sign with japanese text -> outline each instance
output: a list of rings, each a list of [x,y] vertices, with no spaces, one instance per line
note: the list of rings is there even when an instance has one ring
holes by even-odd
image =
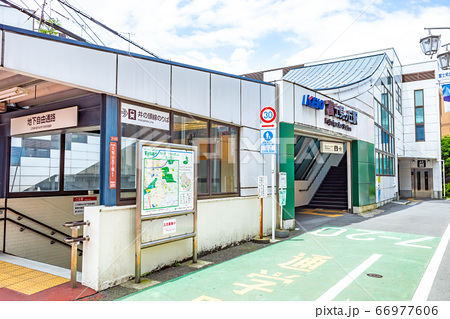
[[[93,206],[97,206],[97,197],[95,196],[82,196],[78,197],[73,197],[73,214],[76,215],[83,214],[84,212],[84,208],[86,207]]]
[[[110,142],[110,170],[109,183],[109,187],[110,189],[114,189],[116,188],[117,170],[117,142]]]
[[[277,154],[276,130],[276,129],[261,129],[260,132],[260,139],[261,143],[260,148],[260,153],[263,154]]]
[[[121,103],[121,122],[123,123],[136,125],[140,126],[149,127],[157,129],[169,131],[170,129],[170,117],[169,113],[147,108],[137,106],[125,103]]]
[[[171,233],[175,233],[176,231],[176,219],[171,219],[169,220],[165,220],[163,223],[163,235],[169,234]]]
[[[141,214],[144,215],[166,213],[193,210],[195,198],[195,161],[196,159],[194,150],[147,146],[143,146],[141,164],[142,169],[141,178]]]
[[[320,152],[323,153],[342,154],[344,153],[344,147],[343,143],[329,142],[321,141],[320,144]]]
[[[66,108],[47,112],[29,115],[11,119],[11,126],[10,128],[12,136],[16,135],[41,132],[73,127],[78,126],[78,106]]]
[[[266,198],[267,196],[267,176],[258,176],[258,197],[261,198]]]

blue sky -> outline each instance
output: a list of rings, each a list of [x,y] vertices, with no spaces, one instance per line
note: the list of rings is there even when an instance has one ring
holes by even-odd
[[[66,0],[71,4],[118,32],[132,33],[132,40],[163,58],[225,72],[239,74],[316,61],[394,47],[403,65],[428,60],[420,51],[419,39],[427,34],[423,27],[450,27],[450,0],[421,1],[415,0],[289,0],[282,1],[264,0],[230,0],[226,1],[210,0],[130,0],[124,1]],[[63,26],[80,34],[82,29],[69,19],[66,11],[54,0],[47,0],[48,12],[60,20]],[[92,26],[107,46],[128,50],[128,44],[111,34]],[[19,5],[25,4],[34,11],[45,0],[14,0]],[[450,29],[433,32],[442,35],[443,44],[450,42]],[[132,47],[132,51],[143,53]]]

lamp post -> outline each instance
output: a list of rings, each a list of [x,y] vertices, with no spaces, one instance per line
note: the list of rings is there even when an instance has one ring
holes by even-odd
[[[443,29],[450,29],[450,27],[440,27],[436,28],[423,28],[429,31],[429,35],[425,37],[420,39],[420,46],[424,54],[429,55],[431,59],[435,53],[437,55],[437,59],[439,66],[442,70],[446,70],[450,69],[450,53],[448,50],[448,46],[450,43],[442,45],[442,47],[445,47],[446,52],[438,54],[436,53],[439,51],[440,41],[441,35],[432,35],[430,30]]]

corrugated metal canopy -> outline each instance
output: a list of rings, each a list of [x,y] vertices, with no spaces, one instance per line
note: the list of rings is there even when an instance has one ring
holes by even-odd
[[[380,66],[386,54],[385,53],[376,55],[338,61],[304,67],[290,70],[282,79],[293,82],[315,90],[330,90],[352,85],[370,78]]]

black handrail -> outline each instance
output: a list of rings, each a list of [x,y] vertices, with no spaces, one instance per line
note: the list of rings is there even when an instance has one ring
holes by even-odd
[[[34,219],[19,212],[9,207],[5,207],[5,209],[10,211],[22,217],[26,218],[31,221],[50,230],[66,237],[71,236],[67,234],[54,228],[43,223]]]
[[[299,192],[306,191],[308,191],[314,183],[316,179],[322,170],[326,163],[327,163],[331,156],[331,154],[328,154],[328,156],[319,170],[316,174],[313,179],[309,185],[306,189],[300,189]],[[345,154],[344,155],[345,157]]]
[[[15,224],[25,228],[36,233],[49,239],[53,241],[55,241],[61,244],[70,248],[71,248],[71,245],[66,243],[65,242],[50,236],[32,228],[28,226],[18,222],[12,219],[8,218],[1,218],[0,220],[6,221],[4,220],[9,221]],[[82,251],[81,249],[77,249],[78,251],[82,253]]]

